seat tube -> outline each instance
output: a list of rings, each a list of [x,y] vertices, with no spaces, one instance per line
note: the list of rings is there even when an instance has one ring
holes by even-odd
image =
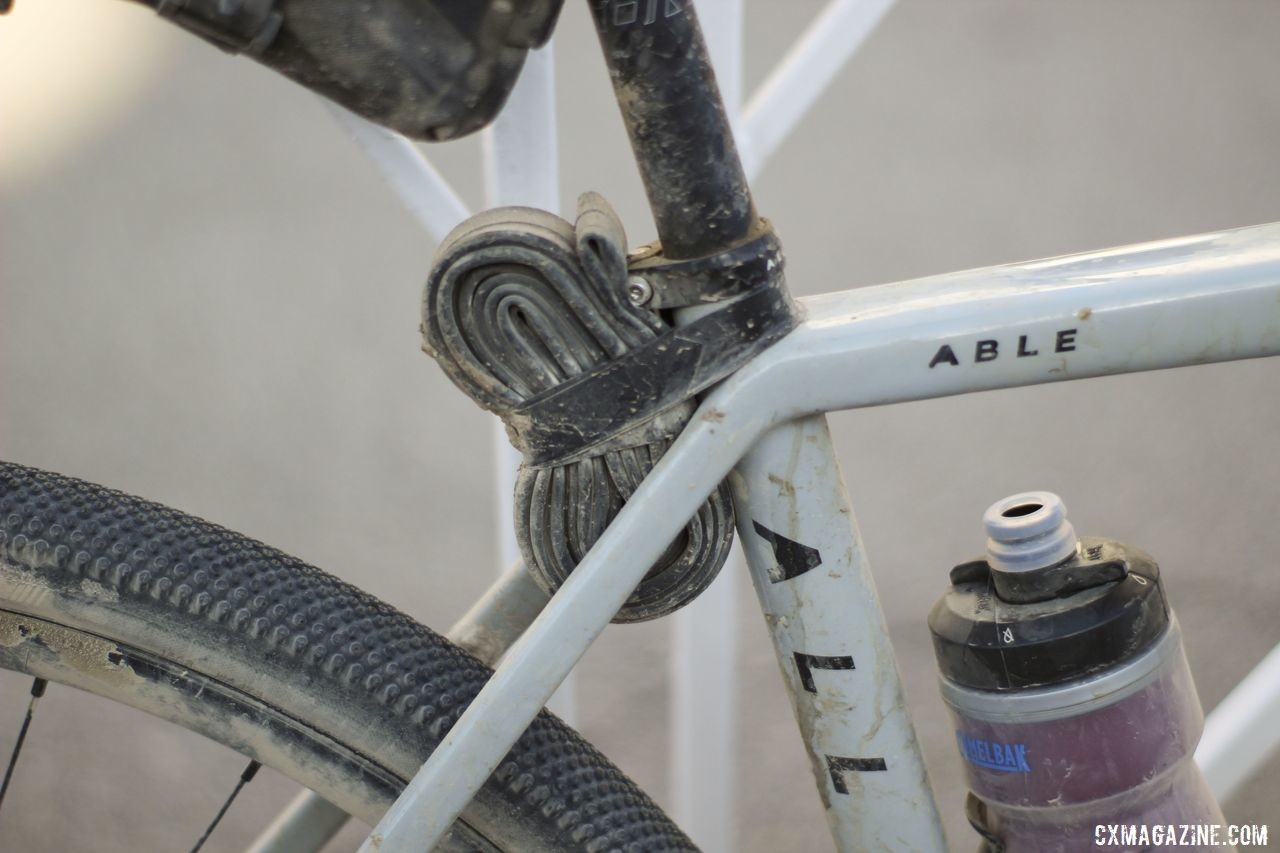
[[[945,841],[916,736],[908,712],[886,625],[824,417],[819,414],[776,427],[749,452],[730,477],[742,544],[838,849],[842,851],[883,850],[946,851]]]
[[[884,850],[945,851],[945,843],[873,582],[862,550],[823,416],[816,416],[777,428],[746,456],[731,478],[741,540],[787,682],[833,834],[841,851]],[[757,215],[691,0],[588,0],[666,258],[683,259],[717,254],[741,242],[756,224]],[[688,322],[710,308],[703,305],[678,312],[678,323]]]

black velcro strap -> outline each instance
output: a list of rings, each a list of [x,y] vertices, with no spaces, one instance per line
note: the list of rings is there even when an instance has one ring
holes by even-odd
[[[440,248],[424,301],[424,343],[453,379],[482,405],[500,415],[529,466],[550,466],[608,450],[675,438],[689,417],[694,396],[727,376],[797,326],[798,314],[783,285],[783,259],[767,222],[724,258],[674,262],[644,267],[662,281],[686,280],[702,288],[701,302],[712,296],[703,285],[715,281],[711,269],[738,270],[708,313],[688,325],[672,328],[658,311],[632,304],[625,295],[628,279],[624,236],[615,214],[598,195],[584,194],[576,226],[541,210],[507,207],[481,213],[457,228]],[[661,417],[687,402],[680,416]]]
[[[694,282],[701,302],[717,279],[709,269],[756,269],[760,275],[740,274],[708,313],[686,326],[672,328],[665,313],[631,302],[625,235],[617,217],[602,197],[588,193],[580,199],[576,224],[531,208],[504,208],[479,214],[457,228],[441,246],[424,294],[424,345],[454,382],[480,404],[500,415],[524,458],[516,481],[514,514],[517,540],[531,575],[548,593],[558,589],[693,416],[696,394],[725,377],[796,326],[797,314],[782,285],[781,253],[769,251],[767,225],[747,239],[756,249],[677,264],[669,278]],[[669,545],[616,616],[614,621],[639,621],[665,615],[689,602],[710,584],[725,561],[732,542],[734,516],[728,488],[722,482]],[[648,273],[660,278],[664,271],[656,266]]]
[[[799,321],[793,305],[776,280],[691,323],[672,330],[617,359],[604,364],[532,400],[514,411],[511,423],[519,437],[528,465],[550,465],[596,449],[608,440],[629,431],[662,412],[685,401],[735,371],[741,365],[792,330]]]

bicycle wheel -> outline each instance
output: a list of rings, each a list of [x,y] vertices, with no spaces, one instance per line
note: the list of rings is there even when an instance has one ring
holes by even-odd
[[[81,688],[154,714],[205,735],[291,777],[360,819],[374,824],[483,685],[491,671],[451,643],[384,603],[275,549],[172,509],[56,474],[0,462],[0,667]],[[544,711],[517,743],[454,828],[445,847],[458,850],[693,850],[693,845],[641,790],[563,723]]]

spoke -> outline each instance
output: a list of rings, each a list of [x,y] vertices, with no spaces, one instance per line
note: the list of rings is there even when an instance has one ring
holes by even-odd
[[[33,682],[29,704],[12,753],[5,772],[3,782],[0,786],[0,806],[2,806],[5,795],[9,787],[16,764],[30,727],[37,702],[44,695],[47,685],[47,680],[36,677]]]
[[[250,761],[232,791],[203,834],[192,849],[191,853],[198,853],[229,809],[236,797],[246,784],[252,780],[261,766],[258,761]]]

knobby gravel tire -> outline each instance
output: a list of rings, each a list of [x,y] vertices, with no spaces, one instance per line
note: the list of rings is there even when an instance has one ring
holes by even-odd
[[[279,770],[365,821],[375,822],[488,679],[491,670],[404,614],[324,572],[253,540],[166,507],[74,479],[13,464],[0,463],[0,666],[70,684],[170,719]],[[566,725],[544,711],[527,730],[450,833],[447,849],[501,851],[687,851],[697,849],[642,791]]]

